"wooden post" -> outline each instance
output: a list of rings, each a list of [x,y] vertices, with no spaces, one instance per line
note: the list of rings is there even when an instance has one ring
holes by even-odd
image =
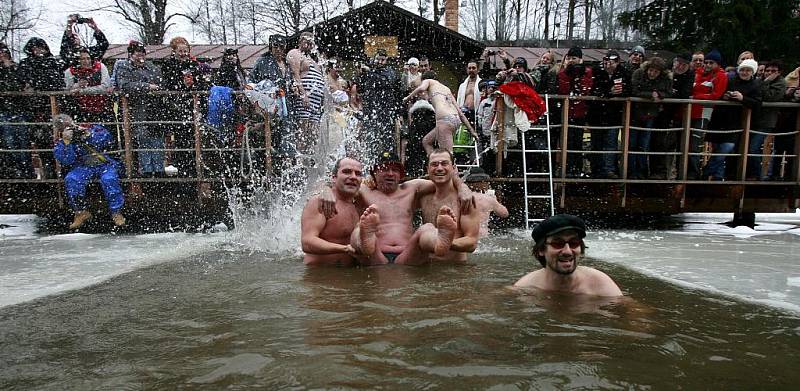
[[[194,136],[194,141],[196,174],[196,178],[201,182],[204,177],[202,159],[201,153],[202,149],[201,133],[199,113],[199,98],[197,92],[192,92],[193,104],[193,114]]]
[[[742,121],[743,129],[743,136],[741,141],[739,150],[742,157],[738,163],[738,176],[737,180],[742,181],[746,180],[746,175],[749,147],[750,131],[751,129],[752,109],[742,106],[744,112],[744,116]],[[744,191],[741,196],[744,197]]]
[[[791,171],[790,176],[794,182],[800,182],[800,178],[797,177],[800,173],[800,134],[795,134],[794,137],[795,142],[794,151],[794,161],[790,168]],[[800,133],[800,109],[794,108],[797,112],[797,118],[795,126],[795,131]],[[796,204],[800,204],[800,199],[796,200]]]
[[[623,147],[622,149],[623,157],[621,171],[621,178],[626,181],[627,177],[629,158],[630,134],[630,123],[632,103],[628,98],[625,103],[623,115],[624,115],[624,118],[622,136]],[[624,204],[624,197],[623,202]]]
[[[503,95],[499,95],[495,101],[496,121],[494,121],[498,124],[497,133],[496,157],[495,176],[500,178],[503,174],[503,157],[505,145],[504,136],[504,132],[505,108]]]
[[[272,136],[271,127],[270,114],[268,110],[262,110],[264,117],[264,129],[265,151],[265,168],[267,175],[272,175]]]
[[[569,97],[563,98],[562,114],[561,145],[561,174],[560,176],[563,180],[566,176],[567,170],[567,161],[568,157],[567,146],[568,135],[569,125]],[[563,199],[561,207],[563,208]],[[562,184],[563,187],[563,181]]]
[[[626,181],[627,177],[629,157],[630,133],[630,124],[632,104],[631,100],[628,98],[625,102],[623,117],[622,144],[622,157],[621,177],[623,181],[623,192],[620,205],[624,208],[627,202],[627,193],[628,185]]]
[[[691,118],[692,104],[688,103],[684,112],[684,124],[683,122],[684,131],[682,143],[682,152],[681,159],[682,161],[681,168],[678,179],[682,180],[686,180],[687,176],[689,160],[689,152],[692,128],[691,130]]]
[[[51,118],[53,118],[60,113],[59,112],[57,98],[55,95],[50,95],[49,98],[51,113]],[[54,168],[56,179],[61,179],[61,166],[58,160],[53,157],[54,163]],[[63,208],[64,206],[63,192],[60,186],[57,186],[58,190],[58,202],[59,208]],[[58,140],[58,131],[53,124],[53,144]],[[43,160],[40,155],[40,160],[43,162],[45,161]],[[41,166],[44,167],[44,162]],[[42,170],[43,174],[44,172],[43,168]]]
[[[133,175],[133,160],[131,124],[129,105],[127,96],[123,95],[122,94],[121,99],[123,118],[124,153],[126,176],[130,180]]]

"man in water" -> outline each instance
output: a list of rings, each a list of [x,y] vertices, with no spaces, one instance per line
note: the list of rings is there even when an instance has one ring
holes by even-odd
[[[359,215],[353,203],[353,199],[359,188],[362,180],[362,165],[359,161],[349,158],[342,158],[336,162],[334,167],[333,182],[331,189],[336,200],[336,208],[339,212],[333,217],[327,220],[320,210],[321,196],[314,196],[309,199],[303,210],[301,221],[301,242],[304,253],[304,264],[309,265],[324,265],[347,266],[352,265],[355,261],[356,252],[350,243],[352,234],[359,220]]]
[[[423,195],[419,201],[424,224],[410,237],[404,251],[396,258],[396,263],[415,265],[433,262],[451,262],[462,263],[466,262],[467,254],[474,251],[477,246],[479,231],[479,216],[473,207],[468,211],[459,210],[459,195],[453,184],[454,168],[452,154],[445,149],[436,149],[429,155],[428,174],[435,187],[435,191],[431,194]],[[380,218],[368,209],[362,216],[361,231],[376,232]],[[361,248],[367,251],[377,244],[377,235],[361,234],[360,239]],[[374,223],[371,227],[363,222]]]
[[[480,237],[485,237],[489,235],[489,225],[490,213],[493,213],[499,217],[504,219],[509,217],[509,213],[506,207],[499,202],[495,194],[494,189],[489,189],[489,183],[490,177],[481,167],[472,167],[464,180],[472,191],[476,206],[477,212],[480,216]]]
[[[449,88],[433,78],[435,75],[431,72],[425,72],[422,76],[422,83],[407,96],[403,99],[404,103],[408,101],[420,93],[427,92],[429,100],[435,109],[436,117],[436,127],[427,134],[423,139],[423,146],[428,156],[434,151],[434,141],[438,142],[438,147],[452,153],[453,147],[453,135],[460,124],[463,124],[469,131],[476,141],[478,137],[473,127],[457,105],[457,101]]]
[[[527,274],[513,285],[517,288],[535,288],[546,291],[557,291],[578,294],[611,297],[622,296],[622,292],[613,280],[603,272],[586,266],[579,266],[578,262],[582,259],[586,247],[583,239],[587,233],[584,221],[578,217],[566,214],[561,214],[550,217],[533,228],[532,237],[535,242],[533,253],[534,257],[539,261],[543,268]]]
[[[436,189],[433,181],[422,179],[415,179],[401,183],[405,175],[405,169],[398,156],[386,150],[379,155],[373,168],[371,174],[375,181],[375,187],[371,188],[363,184],[356,198],[356,205],[365,209],[362,219],[353,236],[353,247],[367,258],[361,261],[362,265],[392,264],[407,250],[409,241],[414,233],[412,222],[415,206],[422,196],[434,193]],[[457,176],[453,176],[452,189],[457,193],[461,210],[469,210],[473,201],[472,192]],[[324,190],[322,196],[326,217],[336,214],[332,191]]]

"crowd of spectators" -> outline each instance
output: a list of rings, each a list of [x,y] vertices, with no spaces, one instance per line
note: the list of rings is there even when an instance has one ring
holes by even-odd
[[[421,174],[422,137],[444,120],[424,93],[405,103],[401,98],[418,88],[425,78],[435,78],[429,59],[421,55],[401,60],[402,68],[382,50],[356,64],[346,79],[334,55],[316,51],[313,33],[302,33],[296,48],[288,48],[286,36],[272,35],[267,50],[249,72],[243,68],[236,49],[228,48],[218,54],[221,62],[216,70],[193,56],[191,44],[182,36],[170,40],[171,55],[157,65],[149,60],[146,45],[132,40],[127,48],[128,58],[114,62],[111,73],[102,60],[109,43],[93,19],[70,15],[62,41],[60,57],[53,56],[45,40],[33,38],[23,47],[27,57],[16,63],[5,45],[0,44],[0,91],[70,91],[59,99],[61,109],[81,123],[121,124],[119,101],[107,92],[121,91],[126,97],[137,162],[137,177],[196,176],[198,167],[195,157],[195,122],[199,116],[206,130],[203,138],[213,146],[238,146],[249,140],[248,129],[263,125],[265,113],[269,113],[273,144],[268,146],[278,167],[318,153],[322,143],[340,155],[347,153],[364,157],[376,156],[378,151],[396,151],[406,162],[410,175]],[[725,180],[735,178],[736,161],[730,155],[743,148],[748,151],[747,178],[764,180],[784,178],[786,162],[781,153],[792,154],[792,136],[774,136],[773,159],[762,169],[765,142],[770,134],[794,131],[793,111],[761,107],[762,102],[798,101],[797,70],[784,77],[783,65],[775,61],[757,62],[753,53],[745,50],[737,59],[737,65],[727,68],[719,51],[680,53],[668,63],[663,57],[649,56],[641,45],[628,50],[625,63],[617,50],[609,50],[599,63],[584,62],[582,48],[572,47],[562,59],[548,50],[532,67],[524,57],[513,58],[501,50],[498,54],[505,65],[498,73],[485,67],[490,62],[480,59],[466,61],[465,74],[452,103],[478,132],[477,145],[487,146],[481,166],[492,171],[492,150],[498,142],[496,104],[500,95],[508,98],[511,84],[522,99],[506,99],[505,140],[512,148],[519,140],[537,106],[527,92],[608,98],[638,97],[631,110],[629,138],[623,139],[624,101],[571,99],[564,108],[559,100],[551,100],[550,119],[557,124],[562,120],[561,110],[567,110],[567,149],[571,151],[564,163],[568,177],[621,178],[623,145],[629,150],[627,179],[675,179],[679,169],[677,156],[686,112],[683,105],[663,102],[668,98],[736,101],[753,112],[748,145],[743,147],[742,106],[692,105],[688,171],[689,179]],[[41,153],[35,164],[27,150],[49,148],[53,145],[50,100],[45,96],[1,96],[2,176],[8,178],[54,178],[55,160]],[[95,44],[88,46],[80,40],[79,28],[88,28]],[[551,128],[552,148],[560,148],[560,127]],[[191,92],[208,91],[201,102],[193,101]],[[701,153],[708,144],[712,153],[706,164]],[[164,95],[155,91],[178,91],[184,95]]]
[[[624,101],[569,99],[567,149],[571,151],[565,163],[568,177],[619,178],[623,164],[621,150],[626,142],[629,153],[627,179],[676,179],[679,168],[676,157],[684,124],[685,104],[664,102],[664,98],[729,101],[740,105],[693,104],[690,116],[689,159],[687,167],[687,179],[717,181],[735,179],[739,151],[748,150],[746,180],[783,180],[787,179],[794,136],[795,126],[796,110],[762,106],[763,102],[800,101],[797,85],[799,68],[785,76],[782,64],[778,61],[757,62],[752,52],[746,50],[737,59],[736,65],[727,67],[719,51],[680,53],[673,58],[669,67],[664,57],[647,56],[644,47],[636,46],[628,52],[628,61],[623,63],[617,50],[609,50],[599,63],[584,63],[582,48],[572,47],[559,62],[551,51],[546,52],[534,67],[529,69],[526,58],[512,58],[501,50],[498,54],[503,60],[505,67],[492,81],[491,88],[501,84],[513,74],[524,73],[527,79],[532,80],[538,93],[577,96],[642,98],[631,105],[629,136],[625,140],[622,131]],[[550,100],[551,123],[561,124],[561,100]],[[480,103],[478,123],[486,133],[491,120],[485,119],[492,114]],[[743,108],[750,109],[749,136],[744,146],[744,112]],[[558,127],[550,130],[554,148],[560,148],[561,135]],[[772,133],[774,141],[768,150],[764,144]],[[585,132],[590,134],[588,143],[583,142]]]

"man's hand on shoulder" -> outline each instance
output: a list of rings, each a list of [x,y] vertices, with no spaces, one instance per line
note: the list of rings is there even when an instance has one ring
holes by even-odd
[[[318,209],[320,213],[324,215],[327,220],[333,217],[337,214],[336,205],[336,199],[331,189],[326,187],[321,192],[319,196],[319,205]]]

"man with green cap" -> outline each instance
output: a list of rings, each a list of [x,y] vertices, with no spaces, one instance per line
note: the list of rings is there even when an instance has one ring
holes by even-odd
[[[546,291],[556,291],[577,294],[611,297],[622,296],[621,290],[609,276],[602,272],[590,267],[577,265],[583,257],[586,247],[583,240],[586,235],[586,228],[583,220],[575,216],[567,214],[559,214],[546,219],[533,228],[532,237],[535,243],[533,250],[534,257],[539,261],[543,268],[527,274],[513,285],[517,288],[534,288]]]

